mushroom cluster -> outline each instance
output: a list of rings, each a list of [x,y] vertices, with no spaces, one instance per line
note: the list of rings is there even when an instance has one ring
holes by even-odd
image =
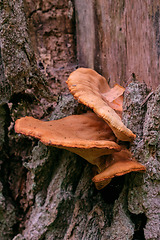
[[[19,133],[39,139],[43,144],[65,149],[77,154],[88,161],[90,163],[94,165],[94,176],[92,180],[95,184],[96,188],[99,190],[105,187],[111,180],[114,176],[120,176],[133,171],[145,171],[145,166],[137,162],[130,152],[125,146],[125,144],[121,145],[118,144],[118,140],[131,142],[135,139],[136,135],[124,125],[121,119],[123,108],[122,106],[123,102],[123,93],[125,89],[117,84],[112,88],[110,88],[105,78],[100,75],[94,70],[86,68],[80,68],[70,74],[70,75],[67,81],[68,86],[71,93],[78,101],[93,110],[80,115],[72,115],[59,120],[45,121],[39,120],[32,117],[25,117],[18,119],[15,123],[15,131]]]

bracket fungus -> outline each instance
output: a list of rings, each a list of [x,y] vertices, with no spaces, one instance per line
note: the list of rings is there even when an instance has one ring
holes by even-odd
[[[111,154],[116,151],[120,151],[121,147],[115,142],[115,137],[112,131],[108,125],[101,119],[92,112],[90,112],[80,115],[72,115],[58,120],[46,121],[46,122],[36,119],[32,117],[25,117],[17,120],[15,124],[15,132],[34,137],[38,139],[46,145],[55,146],[53,147],[62,148],[68,150],[77,154],[92,164],[97,166],[100,170],[104,169],[103,161],[99,160],[99,156]]]
[[[106,163],[106,169],[100,173],[95,176],[92,180],[93,182],[98,183],[104,185],[106,181],[111,181],[112,178],[117,176],[121,176],[128,173],[133,172],[142,172],[146,170],[145,166],[136,161],[136,160],[132,155],[130,151],[126,149],[122,149],[121,151],[117,153],[113,153],[110,157],[111,157],[110,161],[107,161],[108,165]]]
[[[124,141],[133,141],[136,136],[132,131],[125,126],[121,120],[120,116],[116,113],[115,109],[116,110],[122,109],[122,95],[125,89],[117,85],[111,90],[105,78],[100,75],[95,71],[91,69],[87,68],[80,68],[71,73],[67,81],[68,86],[71,93],[78,101],[87,106],[91,108],[99,117],[103,118],[111,128],[118,139]]]
[[[94,112],[89,112],[79,115],[72,115],[58,120],[44,121],[36,119],[32,117],[23,117],[15,121],[15,131],[19,133],[39,139],[43,144],[65,149],[77,154],[95,166],[93,181],[97,189],[99,190],[106,186],[110,182],[113,177],[122,175],[134,171],[143,171],[146,169],[142,164],[138,163],[128,150],[118,144],[117,145],[117,140],[127,141],[131,141],[137,136],[121,122],[121,116],[123,109],[122,105],[123,103],[123,93],[125,89],[117,84],[112,88],[110,88],[105,78],[100,75],[92,69],[80,68],[70,74],[67,82],[69,89],[75,98],[82,103],[93,109]]]

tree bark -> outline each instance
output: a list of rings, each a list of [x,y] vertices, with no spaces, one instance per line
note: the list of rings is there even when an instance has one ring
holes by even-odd
[[[160,82],[159,56],[160,50],[159,40],[160,36],[159,27],[159,11],[160,1],[150,1],[134,0],[130,1],[124,0],[112,1],[96,0],[87,1],[83,0],[81,1],[75,0],[77,26],[76,24],[77,31],[77,41],[79,65],[90,67],[95,69],[110,81],[111,86],[118,82],[120,84],[125,86],[130,82],[131,74],[134,73],[138,76],[138,80],[145,83],[152,88],[155,89]]]
[[[159,108],[160,101],[159,58],[160,49],[159,44],[160,1],[145,1],[138,0],[132,1],[74,0],[33,1],[29,0],[2,0],[0,4],[0,20],[1,24],[0,43],[0,240],[37,240],[44,239],[51,240],[56,239],[71,240],[75,239],[92,240],[116,240],[123,239],[156,240],[160,239],[159,224],[160,212],[159,189],[160,169]],[[123,121],[136,135],[136,139],[131,145],[132,151],[137,160],[146,166],[146,173],[133,173],[113,179],[110,184],[101,191],[97,191],[91,180],[92,176],[92,166],[83,159],[70,152],[46,146],[34,139],[15,134],[14,129],[14,123],[16,119],[28,115],[44,120],[57,119],[73,114],[83,112],[84,108],[71,96],[65,82],[72,71],[81,66],[94,69],[104,76],[112,87],[117,82],[125,87]]]

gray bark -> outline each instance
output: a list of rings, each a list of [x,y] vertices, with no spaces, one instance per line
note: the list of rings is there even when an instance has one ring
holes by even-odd
[[[159,111],[160,100],[159,73],[159,12],[160,2],[153,3],[148,0],[143,5],[141,1],[76,1],[65,0],[61,1],[19,0],[12,1],[2,0],[0,4],[0,14],[1,30],[0,41],[1,45],[0,64],[0,240],[37,240],[44,239],[51,240],[56,239],[71,240],[75,239],[92,240],[144,239],[149,240],[160,240],[160,214],[159,183],[160,175],[159,170],[160,166]],[[146,173],[133,173],[113,179],[109,185],[101,191],[97,191],[91,180],[92,176],[92,166],[83,159],[67,151],[45,146],[34,139],[15,134],[14,129],[14,123],[17,118],[28,115],[41,119],[58,119],[69,115],[83,112],[84,108],[74,100],[68,91],[65,81],[69,74],[78,66],[91,67],[110,80],[111,87],[117,81],[124,86],[129,83],[124,96],[124,103],[123,122],[138,136],[131,146],[132,151],[138,161],[145,165],[147,169]],[[132,72],[138,75],[138,81],[130,76]],[[154,92],[147,99],[151,86]]]

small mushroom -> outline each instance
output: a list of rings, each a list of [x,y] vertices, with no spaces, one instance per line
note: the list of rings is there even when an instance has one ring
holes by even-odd
[[[25,117],[17,120],[15,124],[15,132],[19,133],[37,138],[46,145],[50,145],[58,148],[62,148],[78,154],[92,164],[96,165],[99,169],[100,173],[106,167],[105,162],[100,159],[99,156],[110,154],[116,151],[120,151],[121,147],[115,142],[115,136],[109,126],[100,118],[93,112],[89,112],[81,115],[73,115],[66,117],[62,119],[50,121],[44,121],[38,120],[32,117]]]
[[[122,149],[121,151],[117,153],[113,153],[111,156],[111,160],[112,161],[108,162],[108,165],[105,170],[100,173],[93,178],[92,181],[96,183],[100,183],[101,181],[102,185],[106,180],[110,180],[114,177],[119,176],[132,172],[141,172],[146,170],[145,166],[144,166],[136,161],[136,160],[132,155],[129,150],[125,149]]]
[[[91,108],[99,117],[103,118],[111,128],[118,139],[124,141],[131,141],[137,136],[123,124],[120,117],[114,110],[118,110],[122,111],[122,104],[123,98],[121,97],[125,89],[117,85],[111,90],[105,78],[100,75],[95,71],[91,69],[87,68],[80,68],[75,71],[71,73],[67,81],[68,86],[70,91],[77,100],[87,106]]]
[[[103,100],[113,109],[114,109],[119,116],[122,117],[123,105],[123,94],[125,90],[126,89],[121,86],[117,84],[114,84],[116,85],[107,92],[103,94],[102,95]]]

